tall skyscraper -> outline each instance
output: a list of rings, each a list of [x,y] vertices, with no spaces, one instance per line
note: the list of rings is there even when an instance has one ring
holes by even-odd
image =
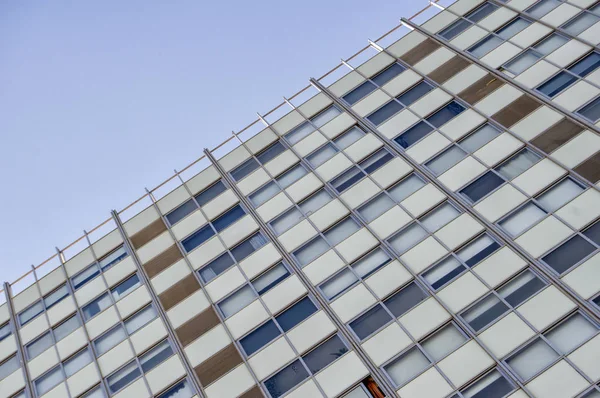
[[[457,0],[447,7],[432,3],[421,15],[422,25],[404,19],[402,24],[255,122],[122,211],[113,211],[109,220],[67,248],[60,251],[16,283],[3,285],[7,301],[0,306],[0,398],[17,397],[222,398],[291,397],[403,398],[600,397],[600,129],[600,4],[595,0]]]

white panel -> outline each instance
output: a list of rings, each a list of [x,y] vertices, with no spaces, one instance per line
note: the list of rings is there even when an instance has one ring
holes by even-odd
[[[421,43],[426,40],[426,36],[417,31],[412,31],[387,48],[388,52],[390,52],[393,56],[398,57],[406,53]]]
[[[153,369],[145,375],[150,387],[151,391],[156,394],[174,382],[182,376],[186,374],[186,372],[180,359],[177,355],[174,355]]]
[[[482,124],[486,119],[475,111],[469,108],[464,111],[441,127],[440,131],[447,135],[452,140],[458,140],[474,129]]]
[[[50,390],[50,391],[40,397],[47,398],[63,398],[67,396],[68,396],[67,388],[66,387],[66,383],[62,382],[56,386]]]
[[[272,313],[276,313],[298,298],[304,295],[307,291],[303,283],[299,279],[297,275],[292,275],[275,287],[270,290],[262,296],[264,302],[268,309]]]
[[[428,116],[430,114],[452,99],[452,97],[440,88],[436,88],[425,95],[418,100],[414,103],[410,105],[410,108],[418,115],[422,117]]]
[[[539,331],[543,330],[557,320],[576,307],[576,305],[553,285],[551,285],[523,304],[517,309],[526,319],[534,327]]]
[[[287,332],[290,341],[299,354],[303,353],[325,338],[325,337],[330,335],[337,329],[328,316],[321,310],[320,310]]]
[[[336,96],[340,97],[353,88],[357,86],[365,80],[360,74],[354,71],[351,71],[331,85],[329,87],[330,91]]]
[[[452,221],[435,233],[438,238],[451,249],[454,249],[484,229],[482,225],[477,221],[468,213],[464,213]]]
[[[567,3],[563,3],[542,17],[541,20],[552,26],[557,27],[561,25],[568,20],[580,12],[580,9],[571,5]]]
[[[245,364],[242,364],[222,377],[214,383],[204,389],[208,398],[232,398],[240,396],[245,391],[255,384],[253,379]]]
[[[591,49],[591,47],[577,40],[570,40],[562,46],[547,56],[546,59],[556,65],[563,68],[572,63],[572,62],[586,53]]]
[[[385,52],[381,52],[365,62],[357,68],[357,71],[367,77],[371,77],[379,72],[395,61],[396,60]]]
[[[475,210],[489,221],[494,222],[499,219],[522,203],[526,201],[528,197],[523,194],[511,185],[506,184],[474,206]]]
[[[412,340],[400,327],[397,323],[393,323],[383,329],[363,343],[362,346],[365,351],[376,366],[380,366],[385,362],[412,344]]]
[[[206,286],[206,291],[214,303],[218,301],[243,284],[247,283],[238,266],[234,266],[220,275],[208,284]]]
[[[481,39],[488,35],[488,32],[476,25],[472,25],[471,27],[467,29],[462,33],[449,42],[454,46],[460,50],[465,50],[469,47],[474,44]]]
[[[38,282],[42,295],[45,295],[53,290],[67,279],[64,271],[62,267],[58,267],[40,279]]]
[[[504,7],[500,7],[480,21],[479,20],[478,25],[487,30],[493,31],[500,27],[513,18],[518,14],[513,11]]]
[[[289,187],[285,189],[286,193],[290,196],[293,201],[298,202],[317,190],[324,185],[314,173],[309,173]]]
[[[181,259],[175,263],[175,264],[164,270],[155,277],[151,279],[152,286],[157,294],[161,294],[168,289],[173,286],[174,283],[181,280],[191,273],[191,272],[185,260],[186,259]]]
[[[505,84],[500,87],[479,101],[475,106],[479,111],[488,116],[493,115],[507,106],[523,95],[523,92],[511,85]]]
[[[281,235],[280,234],[279,240],[285,249],[290,252],[294,250],[299,247],[310,239],[318,234],[318,231],[311,225],[309,221],[305,219],[297,224],[293,227],[288,230]]]
[[[430,265],[437,261],[448,252],[434,237],[429,237],[422,241],[400,257],[401,260],[415,273],[419,273]]]
[[[563,107],[568,111],[572,112],[597,96],[600,92],[600,90],[584,80],[580,80],[553,99],[556,104]]]
[[[557,398],[564,397],[572,397],[588,386],[588,382],[570,365],[564,359],[556,364],[526,385],[529,390],[534,396],[539,397]]]
[[[394,260],[367,278],[365,282],[378,298],[382,299],[395,290],[407,282],[411,279],[411,274],[407,271],[405,267],[396,260]]]
[[[408,110],[404,109],[388,120],[384,123],[378,126],[378,131],[382,133],[385,137],[391,139],[400,133],[407,129],[420,120],[417,116]]]
[[[250,358],[248,363],[254,371],[258,379],[262,380],[295,357],[294,351],[284,337],[281,337],[273,342]]]
[[[436,33],[444,28],[457,19],[457,16],[450,12],[445,10],[443,10],[436,15],[431,18],[426,22],[421,25],[422,28],[431,33]]]
[[[409,215],[399,206],[395,206],[370,223],[369,225],[372,229],[380,238],[385,239],[395,232],[409,223],[413,218]]]
[[[231,190],[227,190],[219,195],[218,197],[212,200],[202,207],[208,219],[214,219],[214,218],[233,206],[235,204],[239,202],[238,198]]]
[[[317,130],[312,133],[293,146],[293,149],[297,152],[299,156],[304,157],[325,143],[328,139],[319,131]]]
[[[345,207],[341,201],[337,199],[334,199],[313,213],[309,216],[309,220],[313,222],[315,227],[322,231],[329,227],[349,213],[348,209]]]
[[[172,191],[156,202],[162,214],[166,214],[191,198],[184,186],[181,185]]]
[[[365,135],[357,141],[343,151],[350,157],[350,159],[357,163],[366,157],[371,154],[377,149],[382,147],[383,143],[374,135],[369,133]]]
[[[226,320],[226,324],[232,334],[233,338],[237,339],[269,317],[269,315],[259,300],[256,300],[237,313]]]
[[[11,374],[6,377],[2,380],[0,380],[0,397],[7,398],[18,391],[25,387],[25,381],[22,370],[19,368]]]
[[[531,89],[540,84],[559,70],[556,66],[550,63],[545,60],[540,60],[520,74],[515,80],[516,81],[522,84],[526,87]]]
[[[103,375],[105,376],[109,374],[118,368],[123,365],[135,356],[132,349],[128,339],[120,343],[104,354],[98,358],[98,364]]]
[[[155,319],[134,333],[130,338],[134,350],[137,356],[138,355],[143,352],[168,335],[167,330],[163,322],[159,317]]]
[[[59,359],[55,348],[52,346],[27,363],[31,379],[35,379],[43,373],[58,363]]]
[[[205,169],[190,179],[186,183],[189,189],[194,195],[210,185],[221,177],[212,164]]]
[[[591,43],[597,46],[599,44],[600,40],[600,24],[596,23],[590,27],[580,34],[577,36],[581,39]]]
[[[443,64],[451,59],[455,56],[454,52],[442,46],[413,66],[415,69],[425,75],[429,74]]]
[[[267,163],[264,167],[273,177],[278,175],[295,164],[298,163],[299,159],[292,151],[286,150],[275,158]]]
[[[239,265],[248,278],[253,278],[270,266],[274,264],[282,258],[281,255],[271,242],[267,244],[244,259]]]
[[[269,128],[266,128],[260,132],[246,141],[245,142],[246,145],[251,152],[255,154],[265,148],[270,144],[278,139],[277,135]]]
[[[595,295],[600,289],[598,282],[600,279],[600,254],[595,255],[578,266],[561,279],[576,292],[586,299],[588,299]]]
[[[150,295],[146,286],[142,285],[122,299],[115,304],[122,318],[126,318],[133,313],[143,306],[151,301]]]
[[[382,91],[383,90],[389,94],[395,96],[403,92],[414,85],[422,79],[422,76],[410,69],[407,69],[382,86]]]
[[[378,186],[370,179],[366,178],[359,182],[343,193],[340,197],[341,200],[346,203],[349,207],[353,209],[364,203],[369,199],[375,196],[380,190]]]
[[[95,363],[92,362],[83,368],[67,379],[67,384],[69,388],[71,394],[74,396],[81,394],[86,391],[101,380]]]
[[[572,230],[552,215],[546,218],[516,239],[515,242],[519,244],[533,256],[538,257],[570,235],[572,234]]]
[[[155,238],[137,250],[138,257],[142,264],[144,264],[150,260],[163,252],[175,243],[168,230],[163,232]]]
[[[16,341],[15,337],[12,335],[10,335],[0,342],[0,361],[2,361],[8,357],[10,355],[16,352],[17,348]]]
[[[438,297],[443,301],[452,312],[457,313],[470,304],[488,292],[488,288],[470,272],[467,272],[445,287],[437,293]]]
[[[457,94],[461,92],[473,84],[480,79],[487,75],[487,71],[484,69],[474,64],[472,64],[458,73],[448,80],[442,85],[444,87],[453,94]]]
[[[243,195],[247,195],[265,183],[271,180],[271,177],[267,173],[264,168],[260,167],[246,177],[237,183],[236,184],[240,190]]]
[[[220,233],[222,239],[225,244],[229,247],[233,246],[257,230],[259,227],[256,221],[250,216],[244,216],[239,220],[222,231]]]
[[[313,285],[317,285],[338,270],[345,266],[344,262],[337,254],[334,250],[329,250],[309,264],[303,269],[303,271],[309,279]]]
[[[449,190],[455,191],[465,185],[476,177],[483,173],[486,169],[481,163],[471,156],[467,156],[467,157],[455,165],[438,177],[438,180],[446,186]]]
[[[401,205],[415,217],[418,217],[436,205],[442,202],[446,197],[444,193],[431,184],[427,184],[401,202]]]
[[[438,363],[439,367],[456,387],[460,387],[475,376],[494,364],[494,362],[482,348],[476,342],[472,340]]]
[[[284,192],[280,192],[272,198],[266,202],[257,209],[258,214],[264,221],[269,222],[284,211],[290,207],[293,203],[287,196]]]
[[[499,162],[523,146],[524,144],[510,134],[505,132],[499,135],[474,153],[474,155],[489,167],[493,167]]]
[[[100,274],[92,280],[77,290],[76,290],[74,295],[77,302],[80,307],[82,307],[93,299],[97,297],[107,289],[104,279]]]
[[[61,360],[65,359],[75,352],[88,343],[88,340],[85,333],[84,329],[81,327],[76,330],[60,341],[56,345]]]
[[[336,313],[342,322],[346,322],[366,309],[376,302],[375,297],[367,289],[363,284],[359,284],[335,300],[331,305],[331,307]]]
[[[566,167],[573,168],[600,150],[600,137],[596,134],[588,130],[584,130],[584,131],[560,147],[552,153],[552,157],[566,166]]]
[[[129,397],[144,398],[150,397],[152,396],[147,387],[145,383],[143,378],[141,378],[134,382],[121,391],[117,394],[112,397],[117,398],[131,398]]]
[[[422,163],[450,144],[450,141],[438,132],[433,132],[435,133],[430,134],[413,146],[406,151],[406,154],[413,158],[417,163]]]
[[[355,119],[347,113],[344,112],[339,115],[320,128],[321,133],[323,133],[327,138],[331,139],[335,137],[348,129],[352,126],[356,124]]]
[[[600,192],[593,189],[589,189],[564,206],[556,212],[557,216],[576,229],[580,229],[593,220],[600,216],[600,206],[597,205],[600,203]]]
[[[207,308],[210,304],[203,291],[199,290],[186,298],[175,306],[167,311],[167,314],[173,328],[177,328],[202,311]]]
[[[117,264],[111,267],[104,272],[104,278],[106,282],[109,287],[114,286],[118,282],[122,281],[127,276],[135,272],[137,268],[132,257],[128,256]]]
[[[423,397],[432,398],[442,398],[449,394],[453,389],[443,377],[436,368],[430,368],[422,374],[400,389],[397,394],[404,398],[419,398]]]
[[[535,335],[535,332],[522,320],[515,314],[511,312],[503,318],[486,330],[479,336],[483,344],[498,358],[502,358]]]
[[[563,115],[544,105],[543,105],[511,127],[511,131],[522,138],[528,141],[534,138],[558,122],[563,118]]]
[[[344,153],[339,153],[330,159],[322,165],[318,167],[315,171],[320,176],[325,180],[329,180],[331,179],[352,165],[352,162],[346,157]]]
[[[319,112],[332,103],[332,101],[323,93],[319,92],[319,93],[315,95],[305,102],[298,107],[299,112],[303,114],[305,117],[309,118],[313,116]]]
[[[302,398],[309,397],[314,398],[322,398],[323,396],[313,380],[309,378],[309,380],[305,382],[298,387],[294,389],[288,394],[287,393],[286,398]]]
[[[598,380],[600,377],[600,367],[598,367],[598,358],[600,358],[600,335],[598,335],[589,341],[569,355],[568,358],[592,380]]]
[[[123,226],[128,236],[132,236],[146,227],[156,220],[160,218],[159,214],[154,207],[151,205],[124,223]],[[69,273],[69,270],[66,271]]]
[[[47,320],[43,313],[36,317],[33,321],[31,321],[26,325],[19,330],[19,333],[21,337],[21,343],[26,344],[38,336],[43,332],[48,329],[49,325]]]
[[[398,157],[395,157],[373,173],[371,174],[371,178],[378,184],[383,187],[386,188],[410,173],[414,169],[406,161]]]
[[[230,344],[231,340],[229,337],[225,328],[221,323],[199,337],[194,341],[184,348],[184,350],[189,359],[191,365],[195,367],[202,363]]]
[[[363,228],[346,239],[335,247],[343,258],[349,263],[355,260],[367,251],[379,244],[377,240],[367,229]]]
[[[509,40],[522,48],[526,48],[530,46],[550,33],[552,29],[538,22],[534,22],[511,38]]]
[[[383,105],[391,99],[390,96],[379,89],[377,89],[367,96],[352,106],[352,108],[359,116],[363,117],[369,114],[377,109]]]
[[[354,352],[349,352],[315,376],[316,379],[328,398],[333,398],[364,377],[369,373],[368,370]]]
[[[505,42],[481,58],[482,62],[495,69],[501,66],[506,62],[522,51],[521,48],[509,42]]]
[[[442,324],[451,318],[451,316],[434,298],[430,297],[399,318],[400,322],[412,336],[415,339],[420,339],[428,334]]]
[[[210,239],[191,252],[186,255],[195,271],[216,257],[226,249],[221,242],[218,236],[215,236]]]
[[[219,163],[223,168],[226,172],[228,172],[236,167],[241,164],[252,155],[244,147],[240,145],[228,153],[218,160]]]

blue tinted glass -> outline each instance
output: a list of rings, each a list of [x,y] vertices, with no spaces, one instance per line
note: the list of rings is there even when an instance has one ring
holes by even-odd
[[[404,108],[401,104],[396,101],[391,101],[367,117],[367,119],[373,123],[373,124],[378,125],[382,123],[389,118]]]
[[[497,242],[493,241],[488,246],[484,248],[479,252],[467,260],[465,262],[467,266],[472,267],[478,263],[492,253],[497,250],[500,246]]]
[[[300,383],[309,376],[308,373],[300,361],[301,360],[297,360],[270,378],[265,381],[265,386],[272,398],[278,398]]]
[[[248,175],[253,171],[259,167],[258,162],[254,158],[250,158],[241,165],[231,171],[231,175],[234,180],[238,181]]]
[[[307,297],[304,298],[276,317],[276,320],[285,333],[317,311],[317,309],[311,300]]]
[[[362,340],[387,323],[392,319],[391,317],[379,303],[373,308],[371,309],[349,324],[349,325],[358,337]]]
[[[199,205],[202,206],[204,205],[226,190],[227,189],[222,181],[218,181],[218,182],[205,190],[196,195],[195,198]]]
[[[563,71],[545,83],[539,86],[537,90],[550,97],[553,97],[575,82],[578,79],[572,75],[568,73]]]
[[[245,337],[239,340],[246,354],[249,356],[263,347],[268,343],[280,335],[280,331],[272,320],[269,321],[252,332]]]
[[[304,361],[309,369],[311,373],[315,374],[340,357],[346,353],[348,349],[341,339],[336,334],[334,336],[307,354],[303,356]]]
[[[136,362],[132,362],[123,368],[107,378],[108,385],[109,389],[112,393],[115,393],[121,389],[140,376],[141,372]]]
[[[231,250],[233,257],[239,262],[258,249],[267,243],[267,241],[261,233],[257,233]]]
[[[403,288],[395,294],[384,301],[385,306],[391,311],[394,316],[398,317],[407,312],[407,311],[426,298],[425,293],[413,282]]]
[[[278,140],[276,143],[265,150],[261,153],[257,155],[258,160],[263,164],[267,163],[268,162],[276,157],[281,153],[285,151],[286,149]]]
[[[190,398],[195,395],[192,391],[187,380],[184,380],[169,389],[165,392],[158,396],[158,398]]]
[[[111,290],[115,299],[116,300],[121,297],[132,289],[140,285],[139,277],[135,274]]]
[[[483,197],[501,185],[504,181],[502,178],[490,171],[463,189],[461,193],[471,200],[472,202],[476,202]]]
[[[341,192],[348,188],[358,181],[364,177],[364,174],[358,167],[354,166],[351,169],[345,172],[341,175],[331,181],[332,186],[339,192]]]
[[[492,374],[484,376],[479,382],[477,382],[463,392],[464,396],[472,398],[499,398],[507,396],[508,393],[514,390],[514,386],[502,375],[498,371],[494,371]]]
[[[440,110],[427,118],[427,121],[435,127],[438,128],[465,110],[463,106],[454,101],[453,101]]]
[[[348,104],[352,105],[359,101],[377,88],[371,81],[367,81],[362,84],[351,91],[347,94],[342,97]]]
[[[578,111],[576,112],[578,113],[595,123],[596,121],[600,120],[600,97],[599,97]]]
[[[576,236],[567,241],[547,255],[542,259],[546,263],[558,273],[561,274],[586,257],[595,250],[594,246],[586,240],[577,235]]]
[[[3,324],[5,325],[0,326],[0,341],[1,341],[5,338],[11,334],[10,324],[9,323]]]
[[[596,222],[596,223],[584,231],[583,234],[598,245],[600,245],[600,222]]]
[[[166,215],[167,220],[168,220],[171,226],[175,224],[196,209],[196,204],[191,199],[186,202]]]
[[[439,35],[447,40],[451,40],[472,25],[469,21],[463,19],[459,19],[459,20],[455,22],[440,32]]]
[[[404,148],[407,148],[412,145],[431,132],[434,128],[422,121],[417,124],[408,130],[404,133],[394,139],[398,144]]]
[[[235,222],[246,214],[244,210],[238,205],[228,211],[211,222],[217,232],[219,232],[223,230]]]
[[[366,173],[371,174],[392,159],[394,157],[387,150],[381,149],[366,159],[361,161],[359,164],[364,170]]]
[[[199,271],[200,276],[205,283],[207,283],[226,270],[234,263],[232,257],[227,253],[225,253],[219,257],[208,264]]]
[[[424,81],[423,81],[418,84],[409,90],[402,94],[396,97],[400,102],[406,106],[408,106],[416,101],[427,93],[433,89],[433,87]]]
[[[599,67],[600,67],[600,53],[594,52],[588,55],[574,65],[569,68],[568,69],[574,73],[581,77],[585,77]]]
[[[465,18],[473,22],[478,22],[497,9],[497,5],[486,2],[482,5],[476,9],[467,14],[466,14]]]
[[[370,79],[379,86],[382,86],[404,71],[406,69],[402,65],[395,63],[389,67],[375,76]]]
[[[93,263],[93,265],[89,267],[72,278],[73,288],[76,289],[82,286],[89,281],[98,275],[100,272],[97,265]]]
[[[207,225],[192,234],[181,242],[187,253],[191,251],[203,243],[214,235],[214,232],[210,225]]]

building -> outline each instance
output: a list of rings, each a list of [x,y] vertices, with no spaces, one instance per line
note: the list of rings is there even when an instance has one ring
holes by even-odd
[[[27,397],[252,398],[256,397],[445,398],[600,397],[600,190],[600,4],[593,0],[457,0],[447,7],[432,3],[420,16],[422,25],[408,20],[296,95],[226,142],[123,211],[113,211],[109,220],[29,273],[23,281],[3,285],[7,301],[0,306],[0,398]]]

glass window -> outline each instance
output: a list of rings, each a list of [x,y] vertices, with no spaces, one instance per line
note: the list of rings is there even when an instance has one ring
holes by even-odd
[[[332,197],[328,192],[323,189],[321,189],[306,199],[299,203],[300,210],[307,216],[314,212],[330,201]]]
[[[472,202],[474,203],[478,201],[485,196],[503,184],[504,180],[496,174],[489,170],[488,172],[461,190],[460,193]]]
[[[497,171],[508,180],[511,180],[518,176],[527,170],[541,159],[540,156],[526,149],[521,150],[521,151],[504,163],[496,168]]]
[[[3,324],[5,325],[0,326],[0,341],[1,341],[11,334],[10,324],[9,323]]]
[[[562,3],[557,0],[541,0],[541,1],[532,6],[524,11],[536,19],[539,19],[557,7]]]
[[[39,397],[49,391],[58,384],[63,381],[64,377],[62,372],[60,366],[56,366],[56,367],[34,381],[35,389]]]
[[[590,27],[600,20],[600,17],[590,13],[582,12],[570,21],[560,27],[570,34],[576,36],[583,32]]]
[[[55,291],[44,297],[44,303],[47,310],[70,294],[66,285],[64,285],[59,288],[55,290]]]
[[[591,226],[582,233],[586,236],[586,237],[594,242],[598,245],[600,246],[600,222],[596,222],[595,224]]]
[[[84,320],[88,320],[105,309],[109,307],[112,303],[110,297],[108,293],[104,293],[104,294],[94,300],[82,308],[82,312],[84,317]]]
[[[342,150],[348,147],[358,140],[363,137],[367,133],[355,126],[350,129],[333,140],[334,143]]]
[[[415,102],[426,94],[434,88],[431,85],[424,81],[422,81],[416,85],[405,92],[396,97],[404,106],[408,106]]]
[[[324,253],[330,248],[328,243],[321,237],[317,237],[293,253],[296,258],[301,266],[305,266]]]
[[[405,70],[403,66],[397,63],[394,63],[370,79],[380,87],[390,81],[399,74]]]
[[[341,221],[323,233],[331,245],[334,246],[338,244],[347,238],[360,229],[360,227],[356,221],[352,217],[348,217]]]
[[[525,381],[529,379],[554,362],[559,356],[545,341],[538,337],[536,340],[514,355],[506,360],[507,363],[520,378]]]
[[[538,203],[549,212],[554,212],[580,194],[584,189],[583,187],[570,178],[566,178],[542,194],[537,199]]]
[[[562,71],[541,85],[537,87],[537,90],[549,97],[553,97],[575,82],[577,79],[576,77],[566,72]]]
[[[457,255],[467,266],[472,267],[474,266],[494,252],[501,246],[487,234],[483,234],[468,244],[462,249],[457,252]]]
[[[471,26],[471,23],[468,21],[463,19],[459,19],[453,23],[439,33],[440,36],[449,41],[450,40],[457,36]]]
[[[490,14],[498,8],[496,5],[488,2],[486,2],[480,6],[464,16],[469,20],[473,22],[477,22],[481,20]]]
[[[316,168],[323,164],[334,156],[338,151],[336,147],[332,143],[328,143],[307,157],[306,159],[313,168]]]
[[[403,354],[384,367],[385,370],[393,381],[397,387],[406,383],[419,374],[430,364],[429,360],[426,357],[417,347],[413,347],[407,352]]]
[[[501,398],[505,396],[515,388],[513,386],[499,371],[495,370],[486,375],[464,390],[462,392],[464,398]]]
[[[497,47],[504,42],[502,39],[496,36],[488,35],[487,37],[467,50],[470,53],[476,58],[480,58]]]
[[[598,329],[596,325],[592,324],[589,320],[579,313],[575,313],[562,323],[545,334],[546,337],[550,342],[554,348],[558,350],[560,354],[565,355],[569,353],[593,337],[597,333]]]
[[[115,301],[119,300],[137,288],[141,283],[136,273],[134,275],[124,281],[111,290],[111,292]]]
[[[570,67],[568,69],[572,72],[581,77],[585,77],[586,76],[595,70],[600,66],[600,53],[596,52],[592,52]]]
[[[331,106],[314,116],[313,115],[310,119],[317,128],[321,127],[340,114],[342,112],[335,105],[331,105]]]
[[[320,285],[321,290],[327,299],[332,300],[344,292],[350,287],[354,285],[358,280],[354,273],[347,268],[346,268],[325,282]]]
[[[254,158],[250,158],[240,165],[233,169],[230,173],[232,177],[235,181],[239,181],[251,173],[255,170],[260,167],[259,163]]]
[[[18,315],[19,321],[22,326],[29,322],[44,311],[44,307],[42,301],[38,301],[28,308],[23,311]]]
[[[316,129],[309,122],[305,122],[295,128],[285,135],[286,140],[288,141],[290,145],[293,145],[300,141],[305,137],[312,133]]]
[[[381,248],[377,248],[351,265],[354,270],[361,278],[365,278],[372,274],[383,266],[391,261],[391,258]]]
[[[271,227],[276,234],[279,235],[298,223],[304,217],[298,209],[294,207],[270,222]]]
[[[334,335],[316,348],[303,356],[302,358],[309,369],[311,373],[315,374],[346,353],[349,350],[339,336]]]
[[[535,63],[541,58],[537,53],[531,50],[527,50],[504,65],[504,68],[509,71],[516,75],[518,75],[530,67]]]
[[[378,87],[370,81],[366,81],[342,97],[349,105],[353,105],[372,92]]]
[[[195,197],[196,200],[200,206],[203,206],[219,195],[223,192],[227,190],[227,189],[223,182],[219,180],[219,181],[203,191],[197,194]]]
[[[501,133],[494,127],[488,124],[484,124],[472,134],[464,138],[458,142],[461,147],[467,151],[472,153],[476,151],[492,140]]]
[[[428,297],[416,283],[412,282],[399,291],[388,298],[384,302],[385,305],[395,317],[399,317],[414,307],[423,300]]]
[[[507,305],[501,301],[498,297],[493,294],[489,294],[488,296],[464,312],[461,315],[466,322],[470,325],[472,329],[478,332],[486,326],[501,316],[509,309]]]
[[[81,397],[84,398],[106,398],[106,396],[104,392],[100,386],[98,386]],[[21,397],[24,398],[26,397]]]
[[[256,155],[256,156],[260,163],[265,164],[276,157],[287,149],[278,141],[269,147],[261,152],[261,153]]]
[[[407,148],[411,146],[422,138],[429,134],[434,129],[429,125],[422,121],[421,121],[394,139],[394,141],[404,148]]]
[[[600,96],[576,112],[591,121],[595,123],[600,119]]]
[[[16,355],[7,360],[0,364],[0,380],[4,379],[5,378],[11,374],[16,370],[19,368],[19,363],[17,358]]]
[[[450,256],[433,266],[430,270],[423,273],[423,277],[428,284],[435,290],[438,290],[463,272],[467,268],[454,257]]]
[[[402,110],[404,106],[398,102],[394,100],[392,100],[368,116],[366,118],[375,125],[378,126],[391,117]]]
[[[105,353],[114,347],[121,342],[124,341],[127,335],[123,327],[120,324],[115,327],[100,337],[95,340],[93,344],[96,350],[97,355],[101,355]]]
[[[272,320],[270,320],[246,336],[240,339],[240,343],[245,353],[249,356],[259,350],[280,335],[280,331],[276,325]]]
[[[73,289],[77,289],[82,286],[89,281],[99,274],[99,270],[97,265],[93,264],[74,277],[72,277]]]
[[[148,306],[141,310],[124,321],[125,327],[129,335],[132,335],[133,333],[149,323],[158,316],[156,312],[152,305],[148,305]]]
[[[284,332],[291,330],[292,328],[317,311],[317,309],[313,302],[307,297],[305,297],[296,303],[280,314],[275,317],[276,320]]]
[[[498,36],[505,40],[509,39],[527,27],[531,24],[531,22],[520,17],[518,17],[504,27],[497,31]]]
[[[247,213],[243,210],[241,206],[237,205],[215,219],[211,222],[217,232],[219,232],[225,229],[234,223],[241,218]]]
[[[568,41],[568,39],[556,33],[553,33],[539,43],[534,46],[535,50],[544,55],[548,55],[555,50],[560,47]]]
[[[167,220],[168,220],[170,225],[174,225],[189,214],[196,210],[197,207],[193,200],[190,199],[166,215]]]
[[[411,175],[392,187],[387,189],[388,192],[393,199],[398,203],[402,202],[405,199],[425,185],[425,182],[415,174],[411,174]]]
[[[383,193],[380,194],[358,209],[359,214],[365,219],[367,223],[371,222],[391,208],[395,205],[395,202],[389,197]]]
[[[234,262],[229,253],[225,253],[215,259],[201,269],[200,268],[199,274],[202,280],[207,283],[222,273],[234,264]]]
[[[253,253],[268,242],[266,239],[260,232],[255,234],[251,237],[240,244],[231,250],[231,253],[236,261],[240,262],[241,261],[248,256]]]
[[[272,398],[278,398],[294,387],[299,384],[305,379],[309,377],[308,372],[299,360],[297,360],[292,363],[265,381],[264,384]]]
[[[359,164],[367,174],[371,174],[388,162],[393,158],[393,155],[388,152],[388,151],[384,149],[380,149],[373,154],[368,157],[360,162]]]
[[[246,285],[219,303],[218,306],[226,319],[248,305],[256,298],[256,294],[249,285]]]
[[[465,108],[454,100],[432,115],[427,117],[427,121],[432,125],[437,128],[441,127],[443,125],[465,110]]]
[[[339,194],[357,182],[365,176],[364,172],[356,166],[352,166],[351,168],[343,173],[339,176],[335,178],[330,182],[333,187]]]
[[[302,177],[307,174],[307,170],[300,164],[298,164],[287,171],[276,179],[279,183],[282,189],[284,189],[291,185]]]
[[[282,190],[280,188],[274,181],[271,181],[250,195],[248,197],[252,204],[256,207],[258,207],[273,197]]]
[[[564,243],[542,258],[542,260],[558,273],[561,274],[563,273],[582,260],[590,254],[595,251],[595,247],[590,243],[579,235],[576,235]]]
[[[61,340],[75,330],[81,326],[80,319],[76,316],[72,316],[72,317],[60,324],[53,329],[55,338],[57,342]]]
[[[159,398],[192,398],[195,394],[189,384],[187,380],[183,380],[172,387],[162,394],[157,397]]]
[[[466,155],[465,151],[459,147],[454,145],[449,148],[426,163],[426,165],[436,176],[440,175],[455,165],[463,159]]]
[[[527,270],[516,277],[499,289],[498,290],[498,294],[511,306],[515,307],[522,303],[545,287],[545,283],[541,280],[531,271]]]
[[[420,219],[421,223],[428,231],[432,233],[438,230],[459,216],[460,212],[453,206],[450,203],[446,202],[431,211]]]
[[[72,376],[85,366],[92,362],[92,356],[88,348],[86,348],[73,356],[69,359],[63,363],[63,368],[65,372],[67,378]]]
[[[504,219],[499,222],[499,224],[510,236],[514,238],[518,236],[523,232],[539,222],[539,221],[545,217],[547,213],[542,209],[532,202],[529,202]]]
[[[350,327],[361,341],[380,328],[391,320],[391,317],[380,304],[378,304],[360,316],[349,324]]]
[[[142,374],[136,362],[135,362],[131,362],[107,378],[107,382],[109,391],[113,394],[120,390],[136,379]]]
[[[259,295],[266,292],[275,286],[290,275],[288,270],[283,263],[280,263],[275,266],[252,281],[252,284],[256,290]]]
[[[181,241],[182,246],[188,253],[190,252],[205,242],[209,239],[215,234],[213,230],[210,225],[205,225],[205,226],[196,231],[186,238]]]
[[[25,346],[25,350],[27,354],[28,359],[30,360],[36,357],[54,344],[51,332],[47,332],[42,336],[30,343]]]
[[[104,271],[116,264],[120,262],[120,261],[128,256],[128,254],[124,247],[125,246],[120,246],[99,260],[99,265],[101,270]]]
[[[434,361],[438,361],[450,353],[454,351],[466,341],[469,339],[452,323],[450,323],[425,340],[421,345],[425,351]]]
[[[143,372],[146,373],[165,361],[165,360],[173,355],[173,351],[171,346],[168,340],[164,340],[146,353],[139,357],[140,364]]]
[[[402,254],[403,253],[422,240],[428,235],[427,231],[422,227],[416,223],[414,223],[389,239],[388,241],[398,254]]]

